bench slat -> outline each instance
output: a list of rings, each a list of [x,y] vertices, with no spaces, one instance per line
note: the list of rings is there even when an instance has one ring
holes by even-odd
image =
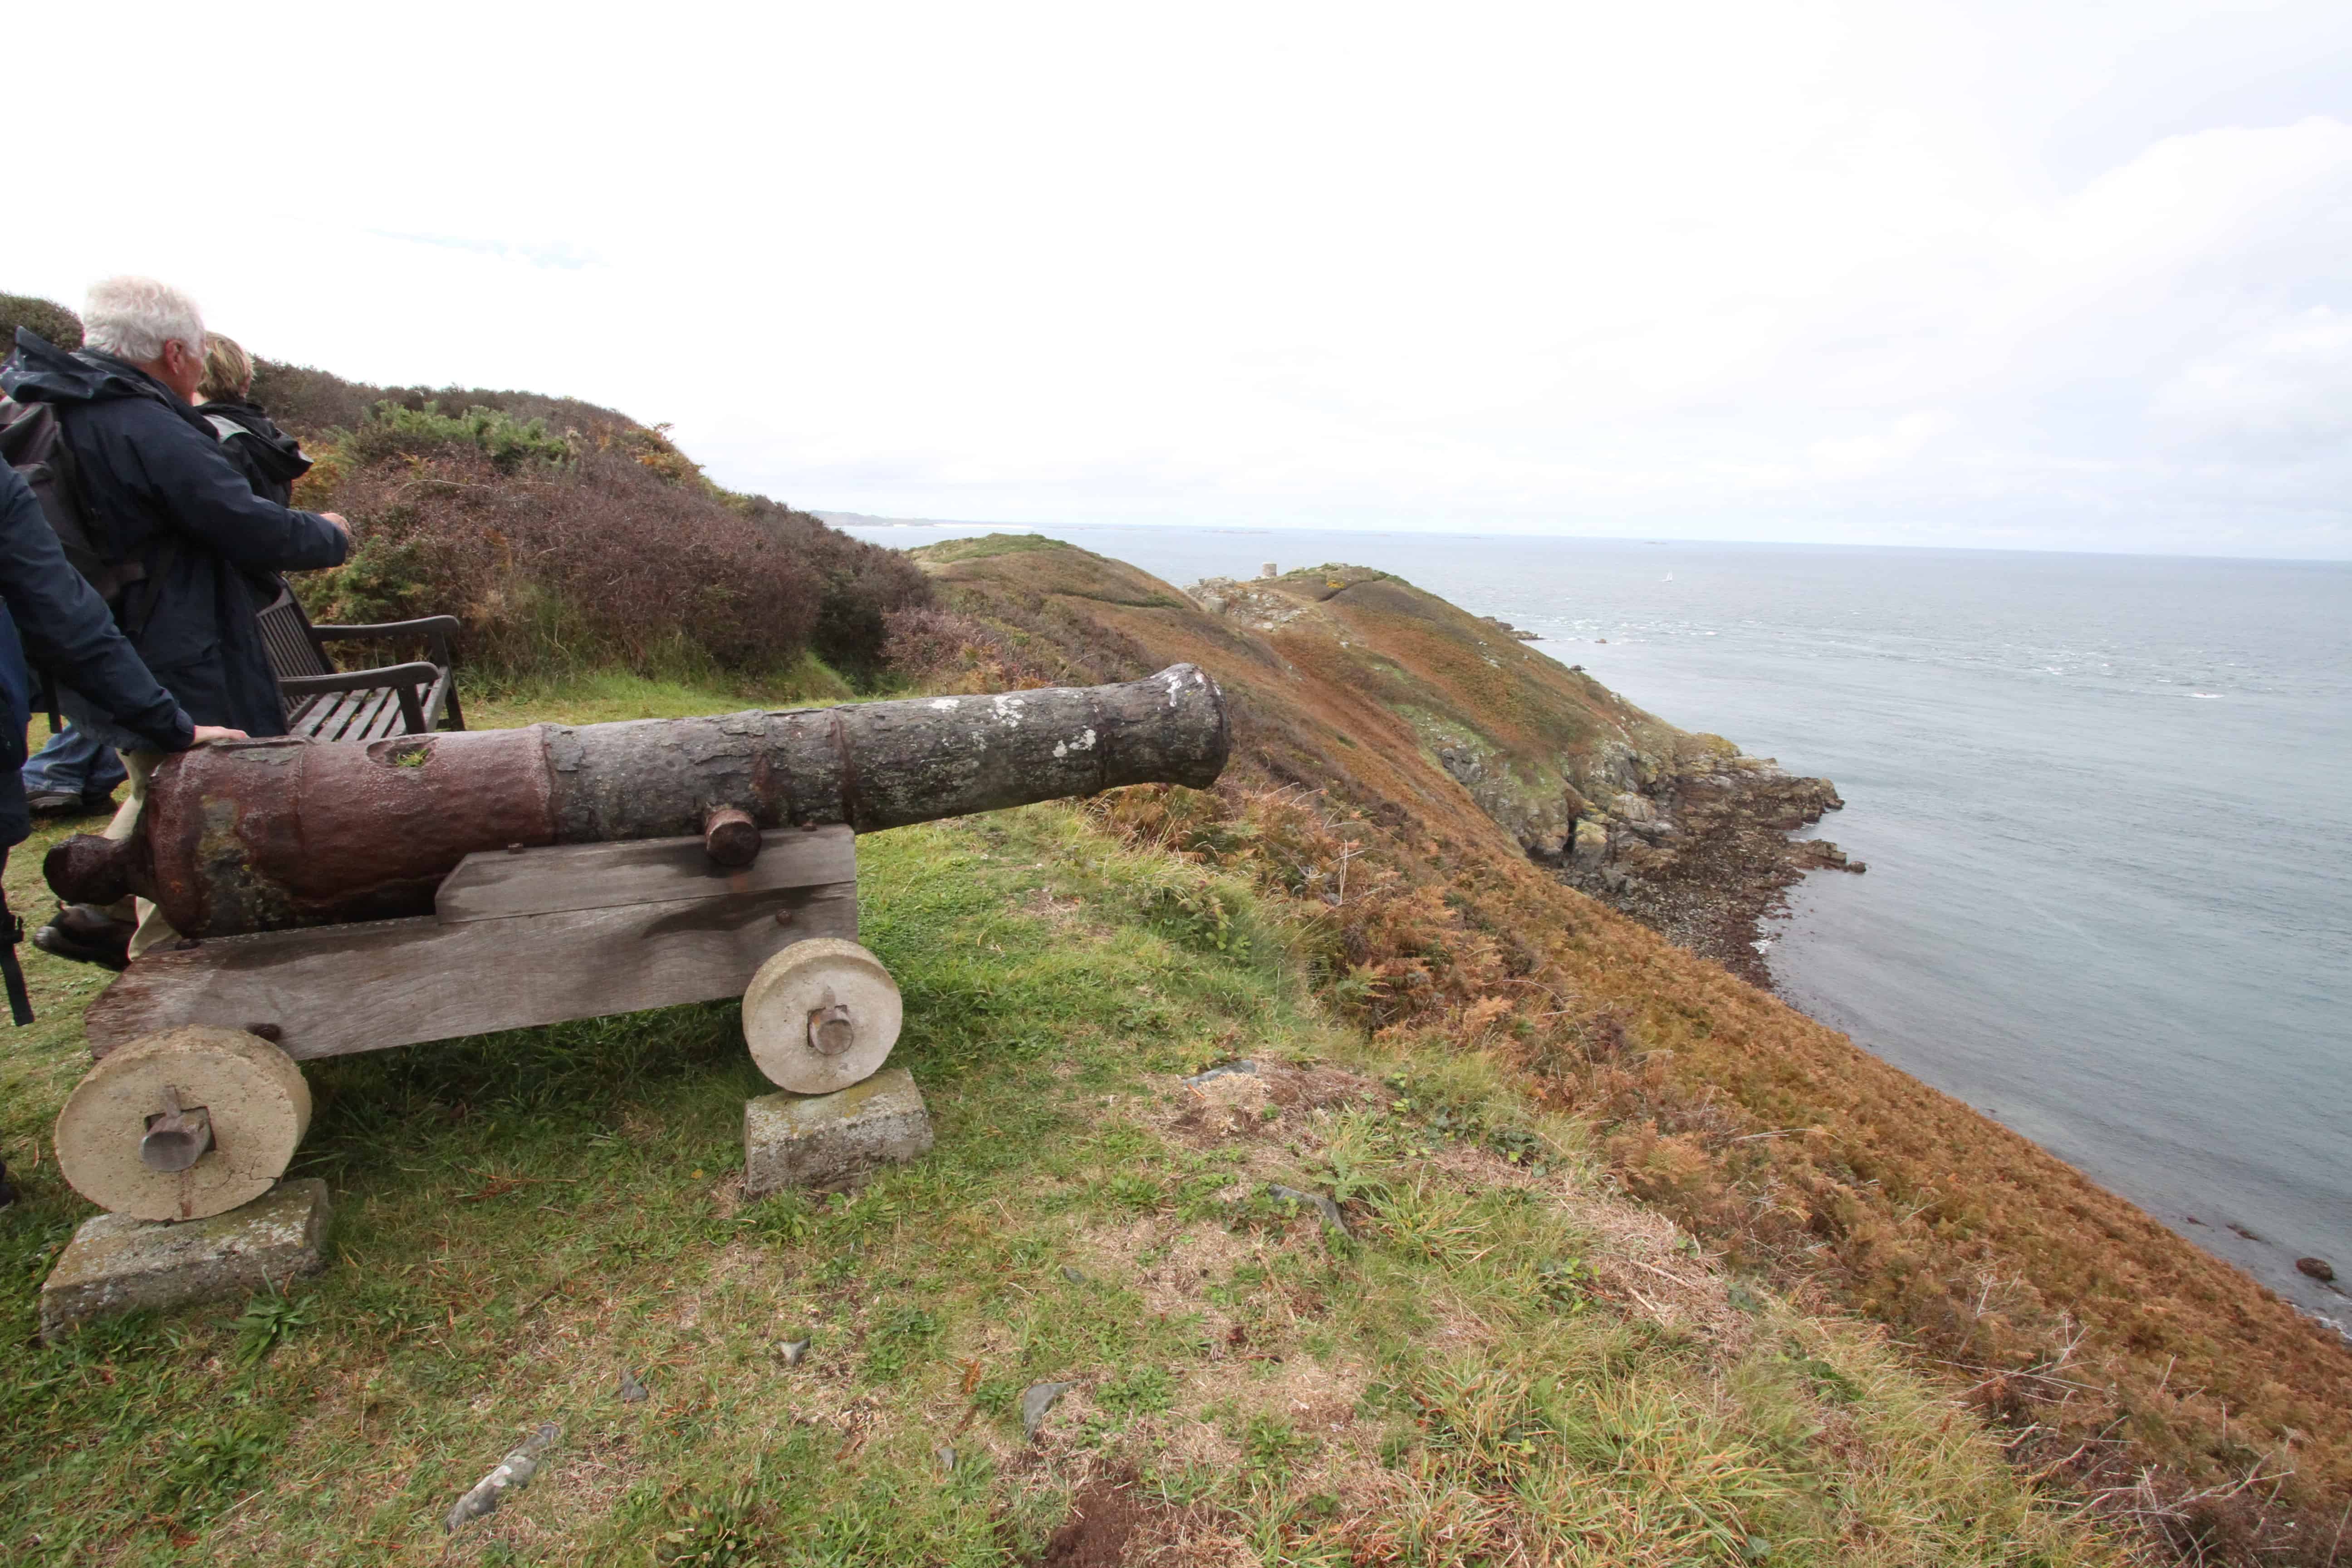
[[[393,698],[390,688],[373,688],[355,694],[356,700],[349,710],[344,728],[335,738],[339,740],[365,740],[370,738],[369,730],[375,717]]]
[[[329,729],[322,731],[323,738],[340,741],[345,737],[352,724],[359,716],[372,694],[367,689],[352,691],[338,707]]]

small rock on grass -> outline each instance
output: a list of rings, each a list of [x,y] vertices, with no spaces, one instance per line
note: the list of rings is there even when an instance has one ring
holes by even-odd
[[[520,1490],[529,1484],[539,1468],[539,1458],[561,1435],[561,1427],[552,1422],[541,1426],[454,1504],[445,1520],[445,1531],[453,1534],[467,1523],[486,1516],[499,1508],[509,1492]]]
[[[1076,1385],[1069,1381],[1034,1384],[1024,1392],[1021,1404],[1022,1417],[1025,1436],[1032,1440],[1035,1438],[1045,1416],[1065,1392]]]
[[[1064,1265],[1060,1271],[1063,1277],[1070,1283],[1079,1285],[1087,1283],[1087,1276],[1075,1267]]]
[[[802,1363],[809,1349],[811,1342],[805,1338],[782,1343],[778,1351],[786,1367],[796,1367]]]
[[[625,1404],[638,1404],[647,1399],[649,1392],[646,1384],[631,1372],[624,1369],[616,1393],[620,1401]]]
[[[1326,1226],[1346,1238],[1354,1239],[1336,1202],[1328,1195],[1303,1191],[1276,1184],[1268,1184],[1268,1194],[1277,1199],[1294,1202],[1318,1210]]]

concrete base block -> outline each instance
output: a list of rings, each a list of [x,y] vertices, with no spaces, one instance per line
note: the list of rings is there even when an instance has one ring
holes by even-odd
[[[747,1101],[745,1118],[745,1194],[752,1197],[793,1188],[833,1190],[853,1185],[882,1164],[916,1159],[932,1148],[933,1134],[922,1096],[905,1068],[887,1068],[848,1089],[816,1097],[781,1092]]]
[[[198,1300],[249,1295],[324,1267],[323,1245],[331,1215],[327,1186],[320,1178],[280,1182],[267,1194],[233,1210],[208,1218],[178,1222],[147,1221],[112,1213],[86,1220],[69,1242],[40,1291],[39,1318],[45,1341],[85,1321],[145,1308],[166,1309]]]

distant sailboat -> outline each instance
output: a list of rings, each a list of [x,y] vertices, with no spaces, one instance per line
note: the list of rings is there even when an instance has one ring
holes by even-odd
[[[1664,582],[1670,583],[1674,581],[1674,575],[1670,571],[1662,581]]]

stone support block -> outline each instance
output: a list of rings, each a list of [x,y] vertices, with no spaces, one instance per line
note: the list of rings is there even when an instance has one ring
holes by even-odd
[[[235,1209],[205,1218],[177,1222],[145,1221],[115,1213],[96,1215],[79,1227],[40,1290],[41,1336],[47,1341],[88,1320],[143,1309],[166,1310],[194,1301],[247,1296],[321,1268],[331,1210],[325,1181],[309,1178],[281,1182],[268,1193]]]
[[[924,1101],[908,1072],[893,1067],[845,1089],[818,1096],[780,1092],[747,1101],[745,1115],[745,1193],[752,1198],[788,1189],[835,1190],[856,1184],[880,1165],[919,1158],[933,1146],[933,1135]]]

